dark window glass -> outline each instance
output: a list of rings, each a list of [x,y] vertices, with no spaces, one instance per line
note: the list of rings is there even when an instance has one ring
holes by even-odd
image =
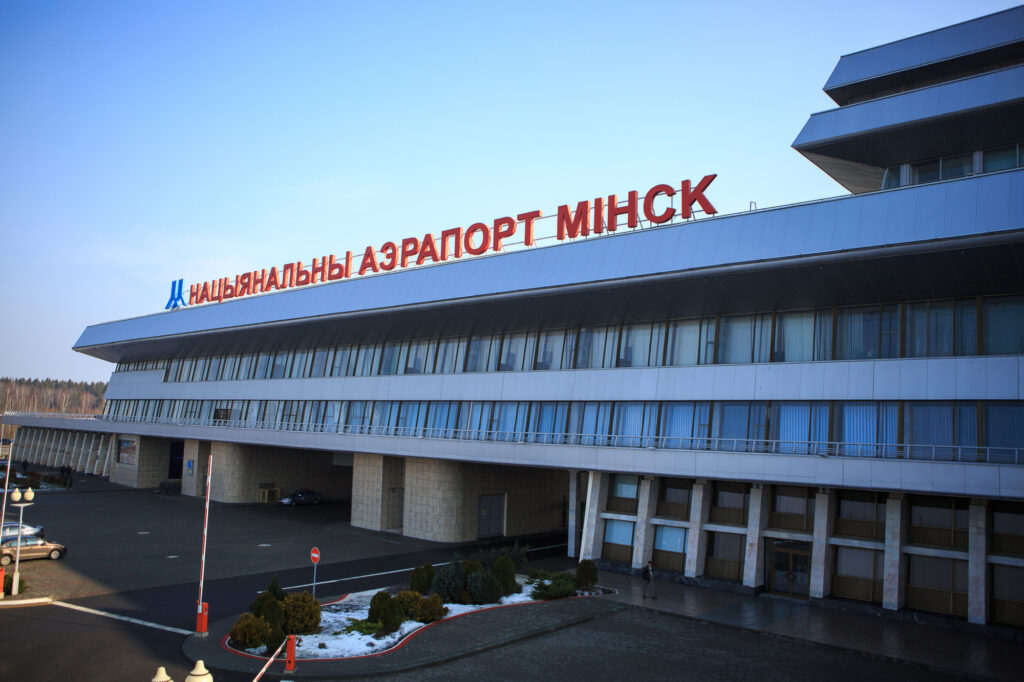
[[[973,172],[973,153],[967,153],[958,155],[943,157],[941,174],[943,179],[953,179],[966,176]]]
[[[1016,144],[1011,146],[988,150],[983,153],[983,167],[985,172],[991,172],[1008,169],[1015,168],[1018,164]]]
[[[940,163],[938,159],[911,165],[911,184],[918,184],[932,182],[936,181],[940,179]]]

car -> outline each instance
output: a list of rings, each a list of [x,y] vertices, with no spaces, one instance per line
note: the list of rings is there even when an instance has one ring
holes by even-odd
[[[67,547],[58,543],[47,541],[42,538],[34,536],[21,537],[20,560],[26,560],[47,558],[56,560],[67,554]],[[11,538],[0,543],[0,566],[8,566],[16,560],[19,538]]]
[[[318,504],[321,498],[320,494],[312,490],[305,489],[296,491],[285,497],[281,498],[279,503],[292,506],[308,504]]]
[[[18,522],[9,521],[5,521],[0,532],[0,541],[16,538],[18,534]],[[34,526],[27,524],[21,524],[21,533],[23,537],[28,536],[32,536],[45,537],[44,526]]]

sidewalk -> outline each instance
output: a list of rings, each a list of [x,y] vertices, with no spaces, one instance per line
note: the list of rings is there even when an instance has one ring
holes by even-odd
[[[1020,680],[1024,666],[1024,646],[1020,642],[933,625],[909,622],[815,606],[797,601],[767,596],[750,596],[666,582],[655,582],[657,600],[642,599],[642,579],[602,570],[599,583],[618,591],[604,599],[723,625],[747,629],[911,663],[955,674],[1001,680]]]

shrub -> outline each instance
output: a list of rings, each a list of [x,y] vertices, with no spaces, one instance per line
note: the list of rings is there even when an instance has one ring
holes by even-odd
[[[413,570],[410,579],[410,590],[418,592],[421,594],[426,594],[430,592],[434,576],[434,567],[428,563],[417,567]]]
[[[271,595],[279,601],[283,602],[286,598],[286,594],[280,586],[276,574],[274,574],[265,592]]]
[[[407,619],[419,621],[419,617],[420,605],[422,601],[422,597],[420,593],[416,591],[402,591],[397,594],[395,598],[399,603]]]
[[[13,569],[11,569],[7,571],[6,570],[3,585],[3,592],[6,596],[12,594],[13,578]],[[19,595],[27,593],[28,586],[23,577],[19,576]]]
[[[575,595],[576,589],[575,578],[568,574],[558,574],[546,579],[538,581],[534,586],[531,595],[534,599],[543,600],[548,600],[564,598]]]
[[[425,623],[430,623],[442,619],[448,612],[448,608],[444,605],[440,596],[436,593],[422,599],[419,610],[419,621]]]
[[[367,621],[380,622],[381,618],[380,616],[381,608],[391,601],[392,597],[388,592],[383,590],[376,593],[371,600]]]
[[[491,573],[481,570],[470,573],[467,577],[467,588],[473,603],[478,604],[491,604],[499,602],[502,596],[502,583]]]
[[[283,627],[284,621],[284,608],[282,602],[278,601],[273,595],[268,592],[261,592],[254,601],[250,607],[250,612],[258,618],[262,618],[271,626]]]
[[[491,570],[493,574],[501,584],[502,595],[505,596],[519,592],[520,588],[515,578],[515,567],[512,559],[505,555],[496,558]]]
[[[461,561],[455,561],[442,567],[437,571],[432,584],[432,591],[440,596],[443,603],[460,602],[465,586],[465,576]]]
[[[344,628],[344,632],[351,634],[355,633],[374,636],[377,635],[381,628],[381,623],[367,620],[353,620]]]
[[[594,586],[598,580],[598,573],[596,565],[592,560],[586,559],[579,562],[576,572],[576,585],[580,588],[588,588]]]
[[[321,614],[320,604],[309,592],[301,592],[287,595],[284,602],[284,622],[283,629],[286,634],[307,634],[316,632],[319,626]]]
[[[484,571],[483,563],[472,559],[462,560],[462,567],[467,580],[472,573]]]
[[[381,626],[377,637],[381,637],[390,634],[398,630],[406,619],[405,613],[402,608],[402,605],[398,599],[390,599],[386,604],[382,604],[379,610]]]
[[[249,649],[257,647],[264,642],[271,632],[271,626],[265,620],[250,613],[243,613],[230,630],[229,645],[239,649]]]
[[[491,569],[499,557],[506,557],[512,560],[515,569],[517,569],[526,564],[526,554],[527,546],[520,546],[517,541],[513,546],[509,547],[493,548],[486,550],[478,551],[469,558],[480,562],[487,569]]]
[[[268,655],[272,655],[286,638],[286,634],[282,628],[271,626],[269,633],[264,640],[266,646],[265,653]]]

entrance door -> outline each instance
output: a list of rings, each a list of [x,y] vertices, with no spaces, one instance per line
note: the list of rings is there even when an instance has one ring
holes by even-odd
[[[810,571],[810,555],[811,547],[810,543],[797,541],[773,539],[768,554],[768,570],[769,588],[772,593],[798,597],[807,597],[809,593]]]
[[[169,456],[168,479],[182,479],[183,463],[184,441],[170,441],[169,448]]]
[[[483,495],[479,497],[478,528],[478,538],[485,538],[503,536],[505,532],[505,493],[495,495]]]

